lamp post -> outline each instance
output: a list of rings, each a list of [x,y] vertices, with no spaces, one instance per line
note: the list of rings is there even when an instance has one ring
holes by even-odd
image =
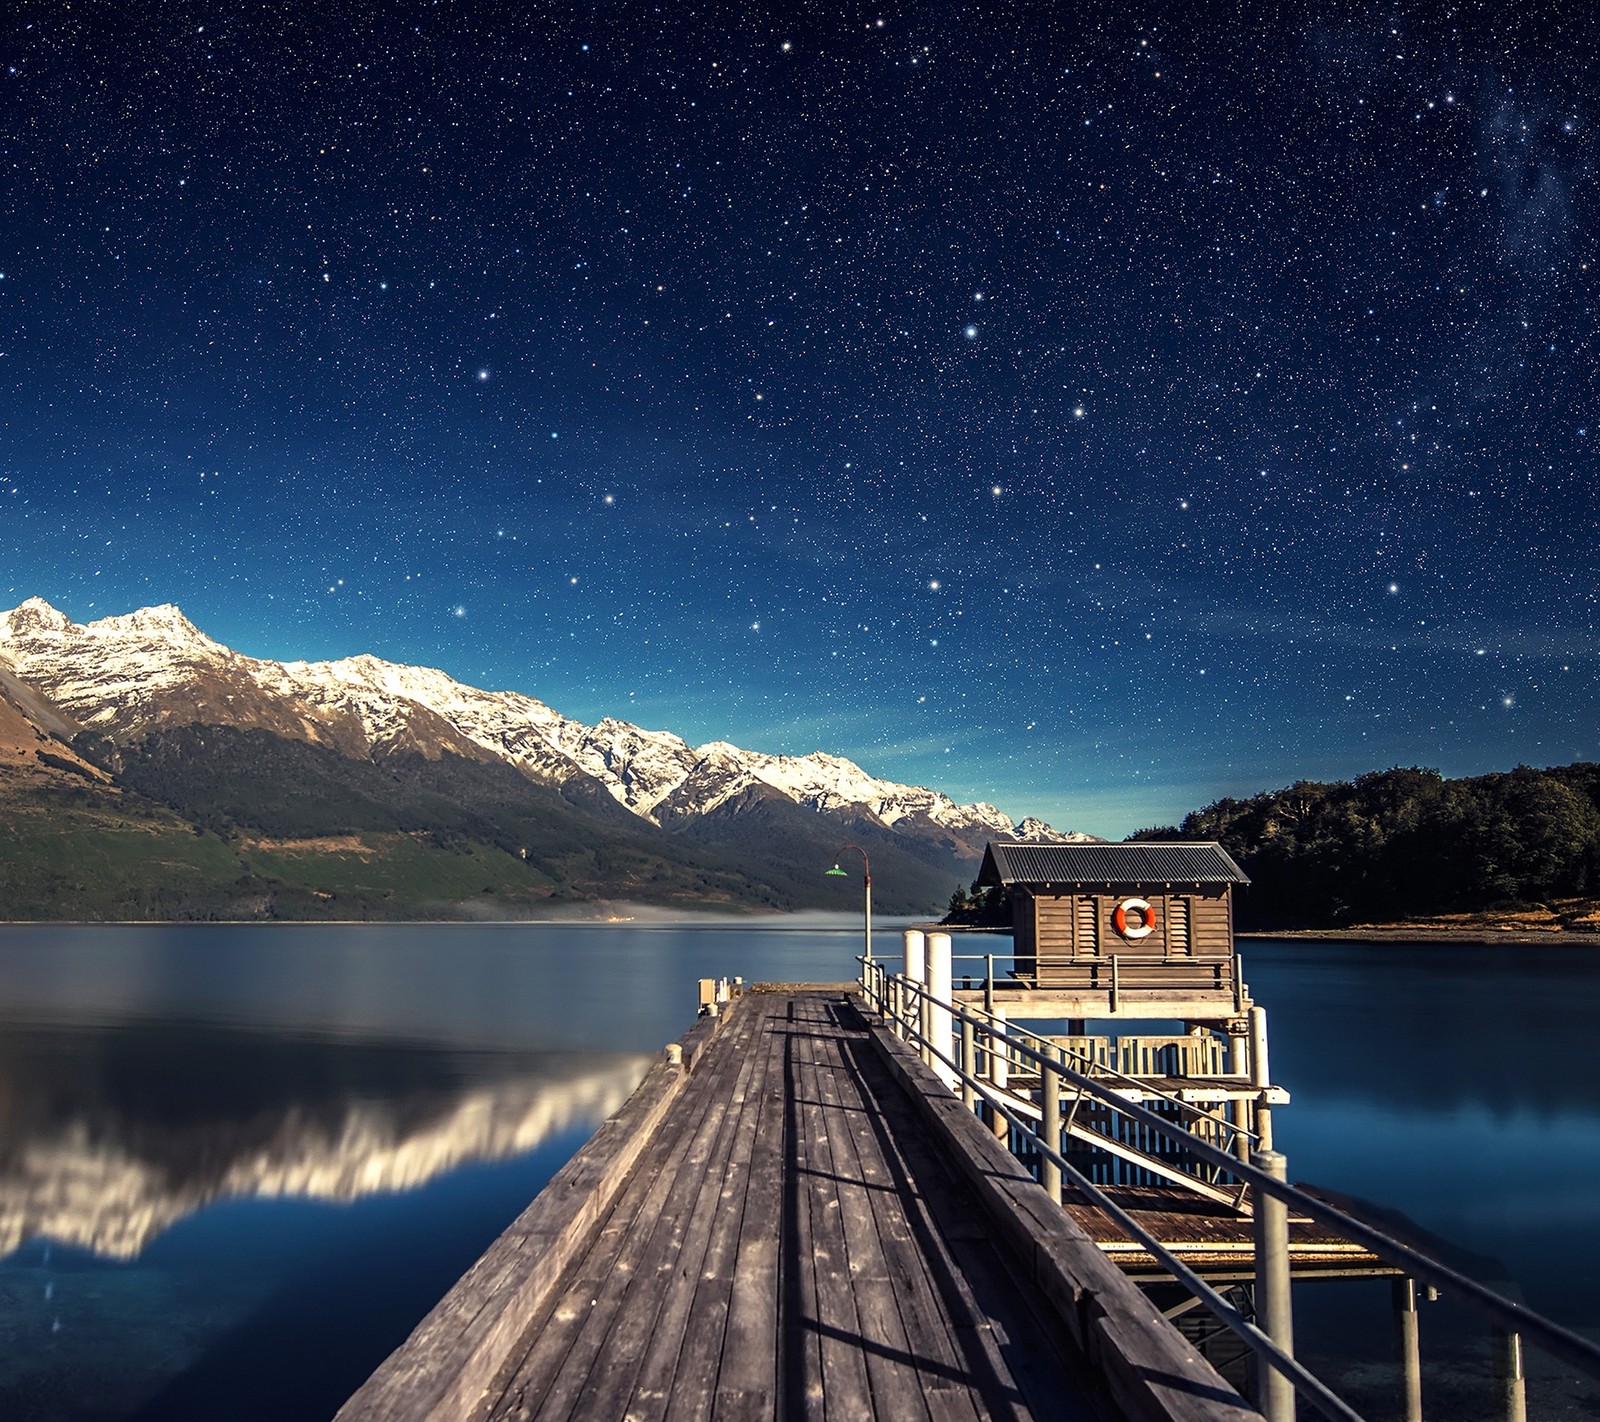
[[[864,957],[866,962],[870,964],[873,957],[872,946],[872,884],[869,858],[865,850],[853,844],[845,844],[836,852],[836,860],[832,868],[824,872],[829,876],[848,877],[848,873],[841,868],[837,860],[846,850],[852,850],[861,855],[864,865]]]

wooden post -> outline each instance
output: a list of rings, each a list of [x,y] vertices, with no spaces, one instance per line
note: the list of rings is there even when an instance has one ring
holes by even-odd
[[[1526,1396],[1522,1346],[1520,1335],[1495,1328],[1494,1334],[1495,1372],[1501,1406],[1499,1415],[1507,1422],[1527,1422]]]
[[[1290,1265],[1288,1247],[1288,1209],[1285,1202],[1259,1188],[1254,1190],[1255,1301],[1258,1326],[1286,1353],[1293,1356],[1293,1336]],[[1297,1410],[1293,1382],[1264,1360],[1258,1362],[1259,1381],[1257,1402],[1268,1422],[1294,1422]],[[1276,1180],[1286,1181],[1286,1157],[1274,1150],[1257,1150],[1250,1163]]]
[[[1045,1059],[1041,1066],[1041,1140],[1053,1150],[1059,1152],[1061,1148],[1060,1097],[1061,1077],[1053,1067],[1061,1058],[1061,1049],[1056,1044],[1048,1044],[1043,1053]],[[1062,1202],[1062,1179],[1060,1165],[1041,1153],[1040,1164],[1040,1181],[1052,1201],[1059,1206]]]
[[[1396,1344],[1399,1357],[1399,1396],[1402,1422],[1423,1422],[1421,1386],[1419,1325],[1417,1309],[1417,1284],[1410,1276],[1392,1280]]]

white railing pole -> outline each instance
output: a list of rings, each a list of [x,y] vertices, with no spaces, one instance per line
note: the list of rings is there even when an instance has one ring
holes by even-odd
[[[1253,1193],[1255,1260],[1255,1304],[1258,1327],[1286,1354],[1293,1356],[1293,1335],[1290,1264],[1288,1246],[1288,1207],[1285,1201],[1257,1187]],[[1268,1422],[1296,1422],[1295,1384],[1286,1376],[1263,1361],[1259,1363],[1258,1405]],[[1277,1181],[1286,1181],[1286,1158],[1282,1153],[1266,1149],[1255,1151],[1250,1164]]]
[[[1504,1422],[1527,1422],[1526,1394],[1522,1342],[1518,1334],[1497,1328],[1494,1333],[1495,1370],[1501,1405],[1500,1415]]]
[[[903,931],[903,943],[905,963],[904,976],[910,981],[919,985],[926,984],[926,936],[921,930],[908,929]]]
[[[1417,1308],[1418,1294],[1416,1281],[1407,1275],[1392,1280],[1397,1346],[1400,1370],[1399,1387],[1402,1422],[1423,1422],[1419,1325]]]
[[[1009,1045],[1007,1037],[1006,1011],[1005,1007],[997,1007],[992,1014],[988,1040],[989,1048],[989,1075],[992,1085],[1001,1093],[1007,1088],[1009,1077]],[[1004,1142],[1009,1139],[1009,1123],[1000,1111],[991,1107],[991,1128],[995,1136]]]
[[[1054,1152],[1061,1152],[1060,1097],[1061,1079],[1054,1066],[1061,1058],[1061,1048],[1052,1044],[1045,1047],[1043,1053],[1045,1059],[1041,1066],[1041,1140]],[[1062,1179],[1060,1166],[1048,1155],[1041,1154],[1041,1182],[1052,1201],[1059,1206],[1062,1202]]]
[[[927,975],[925,934],[920,930],[908,929],[903,931],[903,945],[905,965],[904,977],[912,987],[905,1010],[908,1033],[907,1040],[913,1040],[920,1054],[926,1062],[925,1032],[926,1028],[926,998],[919,989],[925,988]]]
[[[948,933],[934,932],[926,936],[927,966],[927,980],[930,1000],[929,1029],[930,1065],[947,1086],[954,1087],[957,1076],[948,1063],[955,1059],[952,1007],[953,1000],[952,949],[951,937]]]
[[[1265,1009],[1255,1004],[1249,1011],[1250,1043],[1250,1065],[1251,1085],[1259,1091],[1255,1101],[1253,1127],[1257,1136],[1257,1147],[1261,1150],[1272,1150],[1271,1109],[1266,1097],[1266,1090],[1271,1084]]]
[[[975,1081],[977,1070],[975,1028],[970,1014],[963,1014],[960,1026],[961,1095],[964,1104],[970,1111],[975,1109],[978,1096]]]

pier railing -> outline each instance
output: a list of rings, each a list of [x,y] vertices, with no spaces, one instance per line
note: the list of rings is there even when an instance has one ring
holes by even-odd
[[[1269,1422],[1293,1422],[1296,1396],[1333,1422],[1362,1422],[1360,1415],[1294,1359],[1287,1220],[1291,1209],[1365,1249],[1401,1273],[1402,1372],[1406,1422],[1422,1418],[1415,1296],[1417,1283],[1462,1305],[1488,1323],[1493,1336],[1500,1415],[1508,1422],[1527,1422],[1523,1350],[1528,1344],[1584,1376],[1600,1381],[1600,1346],[1286,1181],[1285,1157],[1267,1148],[1243,1125],[1167,1093],[1165,1115],[1130,1097],[1151,1094],[1151,1087],[976,1006],[967,1007],[875,959],[860,958],[862,988],[868,1007],[973,1109],[983,1106],[1020,1159],[1034,1158],[1041,1186],[1060,1205],[1064,1180],[1141,1247],[1251,1350],[1261,1365],[1259,1405]],[[1213,1198],[1254,1217],[1256,1322],[1250,1320],[1106,1193],[1068,1154],[1063,1141],[1076,1136],[1077,1113],[1090,1100],[1149,1136],[1165,1137],[1188,1162],[1182,1182]],[[1095,1143],[1117,1155],[1128,1134],[1100,1132]],[[1151,1170],[1160,1158],[1141,1149],[1138,1166]],[[1157,1172],[1172,1180],[1179,1167]]]

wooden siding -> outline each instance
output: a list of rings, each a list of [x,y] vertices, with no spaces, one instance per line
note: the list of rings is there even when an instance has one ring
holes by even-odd
[[[1172,969],[1188,963],[1199,975],[1231,986],[1234,949],[1229,885],[1211,885],[1182,888],[1141,885],[1118,885],[1096,890],[1056,891],[1017,886],[1014,899],[1014,943],[1018,972],[1042,983],[1095,983],[1108,974],[1086,972],[1090,966],[1117,957],[1120,983],[1131,988],[1139,981],[1141,964],[1168,970],[1150,978],[1151,982],[1173,978]],[[1113,924],[1117,906],[1132,896],[1150,902],[1156,917],[1155,930],[1143,938],[1124,937]]]

